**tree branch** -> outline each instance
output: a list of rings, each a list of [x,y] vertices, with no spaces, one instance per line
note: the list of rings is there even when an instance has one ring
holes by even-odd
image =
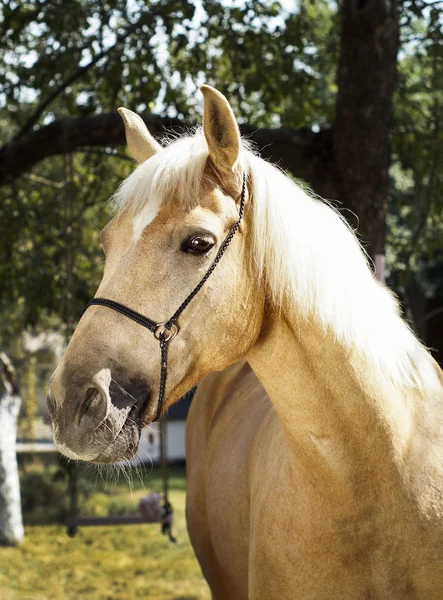
[[[39,162],[47,157],[79,151],[84,148],[113,147],[125,144],[124,124],[117,112],[57,120],[35,131],[30,131],[0,148],[0,186],[11,183]],[[310,184],[318,194],[330,198],[336,197],[335,188],[335,172],[331,130],[322,130],[317,134],[307,128],[291,129],[287,128],[273,129],[255,129],[248,126],[241,127],[242,133],[256,144],[262,157],[279,163],[281,167]],[[151,114],[143,114],[142,117],[152,134],[160,137],[168,133],[181,133],[193,127],[193,123],[175,118],[162,117]]]
[[[24,177],[28,179],[33,182],[57,189],[62,189],[67,184],[64,182],[56,182],[40,176],[33,174],[24,174]]]
[[[421,319],[417,325],[417,326],[421,326],[427,322],[428,321],[432,319],[436,316],[442,313],[443,313],[443,307],[439,307],[435,309],[434,309],[429,312]]]
[[[82,148],[74,151],[85,154],[98,155],[117,158],[124,161],[134,163],[134,159],[128,155],[120,153],[107,149],[99,149]]]

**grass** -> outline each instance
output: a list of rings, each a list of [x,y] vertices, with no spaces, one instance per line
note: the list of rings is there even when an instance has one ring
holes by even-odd
[[[64,527],[59,525],[41,526],[32,525],[25,528],[25,541],[19,548],[0,548],[0,600],[134,600],[139,598],[161,600],[209,600],[210,595],[192,550],[186,530],[185,517],[185,470],[177,468],[170,473],[170,499],[174,508],[173,532],[178,544],[172,544],[160,532],[159,524],[80,528],[76,538],[69,538]],[[108,485],[91,473],[81,472],[80,481],[94,488],[84,496],[80,505],[82,514],[135,513],[139,498],[152,490],[161,491],[161,478],[158,469],[149,474],[145,472],[138,481],[134,476],[134,488],[132,492],[124,476]],[[51,472],[51,467],[33,464],[24,469],[32,472],[35,486],[35,472]]]

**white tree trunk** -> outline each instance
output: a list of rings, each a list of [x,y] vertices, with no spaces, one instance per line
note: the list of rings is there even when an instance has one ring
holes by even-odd
[[[17,420],[21,401],[16,383],[14,371],[10,362],[4,353],[0,353],[0,545],[15,545],[22,541],[24,534],[21,509],[20,492],[16,453]]]

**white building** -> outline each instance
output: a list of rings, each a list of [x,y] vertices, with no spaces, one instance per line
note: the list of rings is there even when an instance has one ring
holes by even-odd
[[[186,419],[192,398],[194,394],[194,390],[192,390],[169,409],[165,426],[167,456],[169,462],[185,462],[185,433]],[[159,423],[155,422],[150,424],[142,430],[139,447],[135,460],[135,462],[150,463],[151,461],[155,463],[160,462],[160,438]]]

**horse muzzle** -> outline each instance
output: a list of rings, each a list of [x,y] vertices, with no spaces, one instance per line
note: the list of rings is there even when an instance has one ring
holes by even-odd
[[[144,408],[149,402],[149,389],[146,383],[140,380],[125,381],[124,377],[111,373],[110,368],[99,370],[92,378],[80,380],[74,376],[68,378],[59,376],[57,370],[51,381],[47,402],[53,425],[54,442],[61,453],[70,458],[98,463],[113,463],[132,457],[138,449]],[[72,382],[66,386],[63,380]]]

